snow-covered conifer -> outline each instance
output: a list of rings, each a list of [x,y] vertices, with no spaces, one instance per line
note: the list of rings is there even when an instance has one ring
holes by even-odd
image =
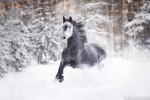
[[[126,35],[132,36],[133,38],[133,39],[135,46],[139,47],[140,48],[146,48],[150,49],[150,1],[146,1],[142,7],[141,8],[141,12],[137,14],[133,20],[131,22],[127,23],[126,27],[128,30],[126,31]]]

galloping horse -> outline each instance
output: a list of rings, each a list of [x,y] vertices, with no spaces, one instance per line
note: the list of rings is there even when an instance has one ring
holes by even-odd
[[[57,75],[56,74],[56,79],[60,81],[58,82],[62,82],[64,80],[63,71],[65,67],[66,66],[68,65],[74,68],[78,68],[81,66],[79,65],[86,64],[92,66],[99,63],[101,61],[106,57],[106,53],[104,49],[103,49],[99,46],[95,44],[93,44],[85,45],[87,39],[86,38],[85,31],[83,29],[83,24],[80,22],[76,23],[78,22],[73,21],[71,16],[70,15],[69,19],[65,19],[65,17],[63,17],[63,35],[61,37],[62,39],[67,40],[67,47],[63,50],[60,64]]]

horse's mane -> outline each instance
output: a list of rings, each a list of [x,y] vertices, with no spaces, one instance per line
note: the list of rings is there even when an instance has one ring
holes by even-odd
[[[83,29],[84,25],[82,22],[79,22],[73,21],[73,26],[74,24],[77,28],[79,32],[79,36],[81,41],[85,43],[87,42],[87,39],[85,30]]]

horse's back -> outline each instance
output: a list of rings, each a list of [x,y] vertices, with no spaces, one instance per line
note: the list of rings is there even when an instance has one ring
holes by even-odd
[[[86,64],[93,65],[100,62],[102,60],[106,57],[106,53],[104,49],[99,46],[95,44],[88,44],[90,45],[85,45],[85,49],[83,51],[81,56],[82,56],[81,62],[85,63]]]

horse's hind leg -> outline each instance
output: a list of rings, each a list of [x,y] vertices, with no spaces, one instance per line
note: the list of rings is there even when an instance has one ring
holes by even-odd
[[[61,61],[57,74],[56,77],[57,80],[58,78],[59,82],[62,82],[64,80],[64,76],[62,76],[63,74],[64,67],[67,65]]]

